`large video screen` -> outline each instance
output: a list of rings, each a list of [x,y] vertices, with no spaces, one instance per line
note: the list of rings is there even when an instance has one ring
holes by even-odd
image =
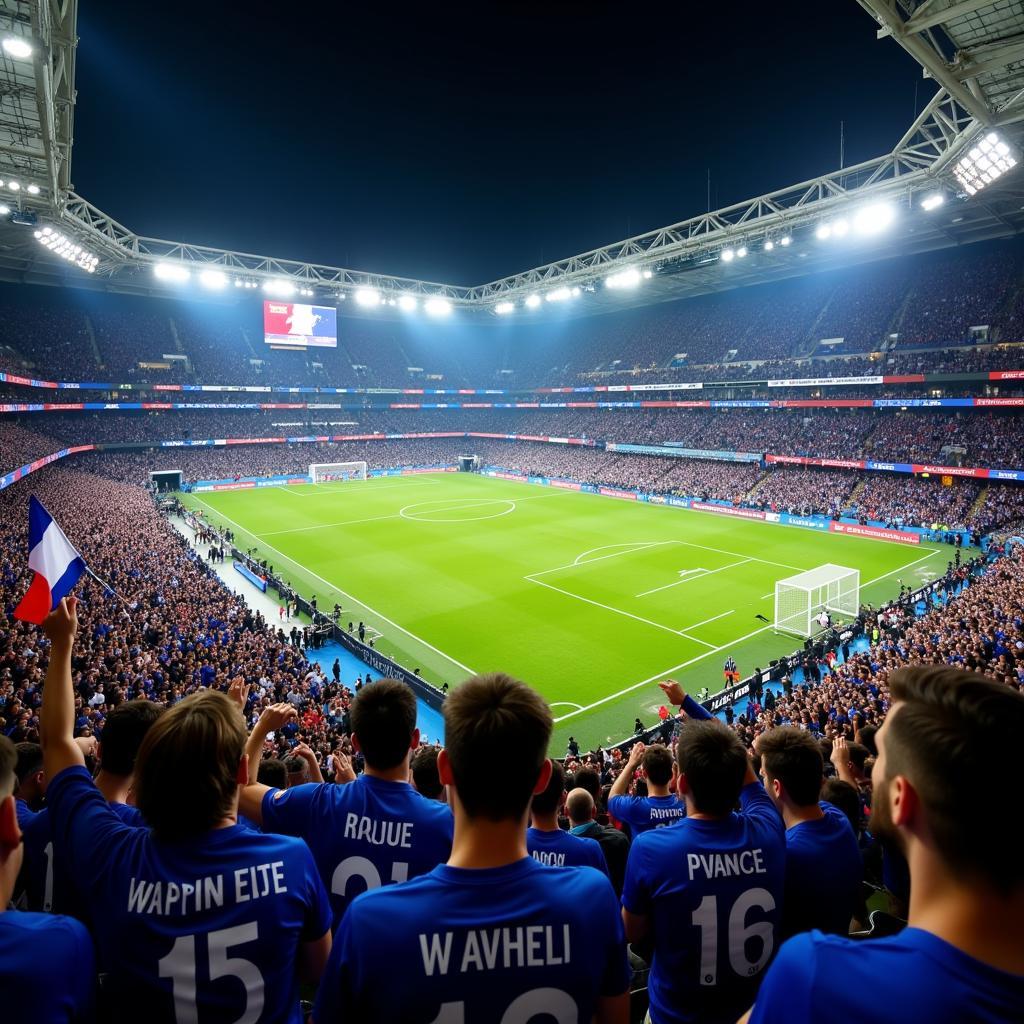
[[[310,347],[337,347],[337,322],[336,309],[331,307],[273,300],[264,300],[264,339],[266,344],[277,347],[305,348]]]

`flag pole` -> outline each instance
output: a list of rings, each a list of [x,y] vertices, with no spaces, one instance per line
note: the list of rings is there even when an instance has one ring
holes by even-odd
[[[105,588],[105,590],[112,594],[127,608],[127,603],[123,597],[115,588],[97,575],[83,560],[84,568],[86,573]]]

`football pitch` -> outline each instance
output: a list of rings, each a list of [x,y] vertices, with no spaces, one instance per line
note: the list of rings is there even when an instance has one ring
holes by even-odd
[[[722,662],[731,654],[743,674],[801,646],[794,636],[779,635],[756,616],[773,617],[775,581],[830,562],[861,571],[861,601],[878,603],[898,593],[900,579],[912,587],[942,574],[953,551],[946,546],[899,544],[806,530],[473,475],[435,474],[182,496],[183,502],[236,532],[236,547],[257,549],[306,599],[314,593],[323,612],[341,604],[343,624],[361,620],[381,635],[375,646],[435,683],[456,684],[471,673],[501,670],[527,681],[550,702],[556,722],[552,753],[563,754],[569,734],[586,747],[624,738],[632,732],[635,717],[651,726],[661,702],[657,681],[673,675],[693,694],[705,685],[715,694],[723,685]]]

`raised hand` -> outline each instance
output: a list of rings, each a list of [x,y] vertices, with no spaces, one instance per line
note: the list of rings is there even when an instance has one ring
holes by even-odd
[[[671,678],[658,683],[659,687],[664,693],[669,703],[675,706],[682,706],[687,695],[679,683]]]

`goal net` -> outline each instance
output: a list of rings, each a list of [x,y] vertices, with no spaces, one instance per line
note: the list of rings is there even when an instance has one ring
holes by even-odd
[[[367,463],[363,461],[346,462],[315,464],[309,465],[309,476],[314,484],[329,482],[357,480],[365,480],[367,476]]]
[[[811,636],[821,628],[818,619],[822,611],[848,619],[854,619],[859,611],[859,570],[831,564],[827,564],[776,582],[775,589],[775,630],[805,637]]]

